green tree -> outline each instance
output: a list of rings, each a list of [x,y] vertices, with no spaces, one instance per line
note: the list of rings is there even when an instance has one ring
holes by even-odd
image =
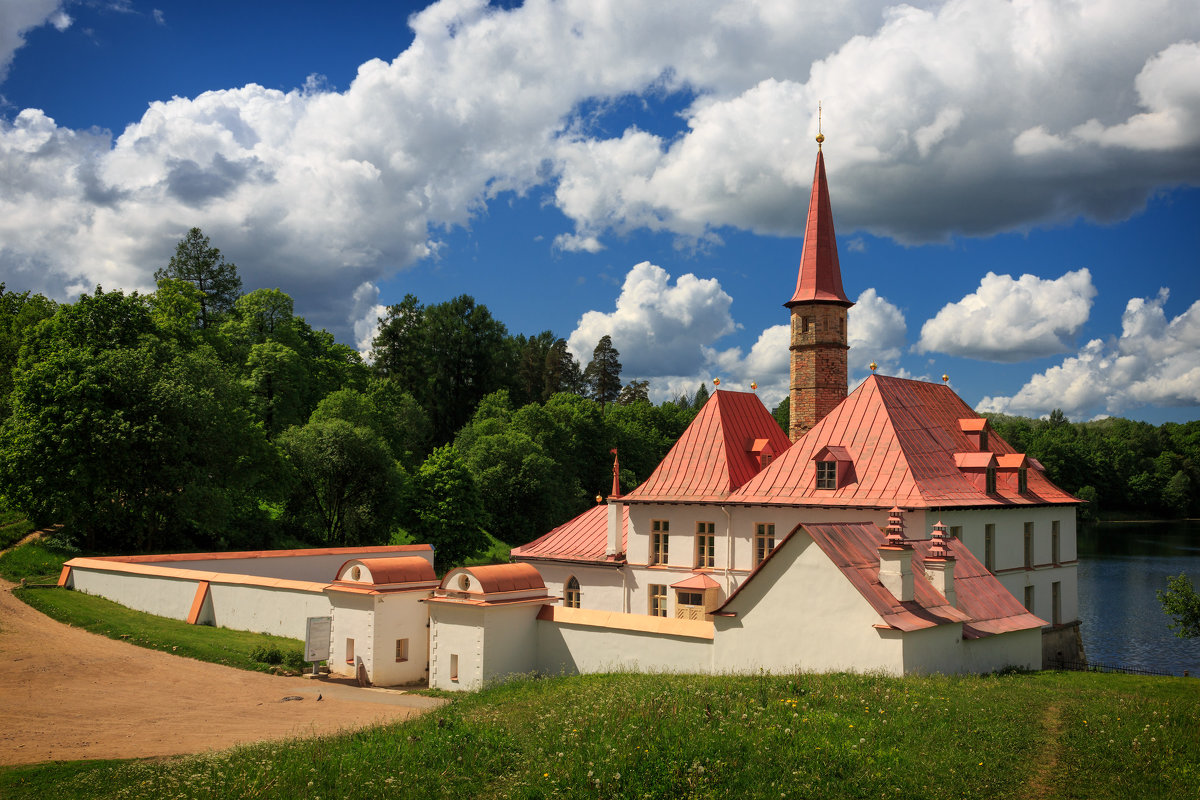
[[[178,279],[164,277],[157,282],[157,290],[149,299],[152,318],[161,335],[177,342],[184,347],[190,349],[198,345],[200,330],[198,324],[202,298],[200,291],[190,282]]]
[[[790,396],[785,396],[775,408],[772,412],[772,415],[785,433],[790,432]]]
[[[269,341],[251,346],[245,365],[245,378],[241,381],[249,394],[249,408],[262,424],[268,437],[272,439],[287,428],[303,421],[305,409],[304,396],[308,374],[302,359],[294,350],[277,342]]]
[[[291,470],[294,488],[286,505],[289,519],[329,544],[339,547],[387,543],[398,515],[404,477],[382,437],[371,427],[343,419],[328,417],[312,419],[305,425],[290,428],[279,437],[279,446]]]
[[[1171,619],[1169,626],[1178,638],[1193,638],[1200,637],[1200,595],[1195,590],[1188,575],[1182,574],[1168,578],[1168,587],[1166,591],[1158,590],[1157,596],[1164,611]]]
[[[620,376],[622,366],[619,360],[619,351],[614,347],[610,336],[606,334],[599,341],[593,351],[593,357],[584,372],[584,382],[588,389],[590,397],[597,401],[603,409],[607,404],[615,402],[619,396],[622,387]]]
[[[56,306],[54,302],[39,294],[6,292],[4,283],[0,281],[0,420],[6,418],[10,412],[9,399],[13,384],[13,371],[17,365],[18,355],[28,333],[40,322],[53,316]]]
[[[583,376],[580,365],[570,352],[566,340],[559,337],[554,343],[547,354],[541,401],[546,402],[554,395],[560,393],[582,394],[584,390]]]
[[[41,525],[61,521],[80,533],[88,548],[145,550],[203,542],[225,542],[233,532],[253,529],[258,507],[251,496],[257,489],[270,493],[272,452],[244,409],[245,397],[209,349],[186,352],[158,338],[145,297],[98,291],[94,296],[83,295],[75,304],[60,306],[54,317],[41,323],[23,350],[14,376],[13,411],[0,430],[0,491]]]
[[[199,328],[208,328],[232,308],[235,301],[242,293],[242,283],[235,264],[226,262],[219,249],[211,246],[209,238],[197,227],[192,227],[179,244],[167,267],[154,272],[156,281],[168,278],[184,280],[193,284],[200,292]]]
[[[625,385],[617,399],[617,404],[623,406],[635,403],[649,403],[649,380],[634,380]]]
[[[701,382],[696,392],[693,396],[692,403],[693,408],[698,411],[706,404],[710,396],[710,394],[705,383]]]
[[[391,381],[376,378],[369,383],[366,394],[370,398],[380,417],[382,434],[389,444],[395,457],[407,468],[412,468],[419,464],[427,455],[432,434],[432,426],[426,413],[413,396]]]
[[[460,564],[468,558],[481,552],[487,547],[487,538],[480,526],[483,510],[480,493],[462,456],[449,444],[433,450],[412,477],[404,520],[405,528],[417,541],[433,545],[438,567],[442,571]]]

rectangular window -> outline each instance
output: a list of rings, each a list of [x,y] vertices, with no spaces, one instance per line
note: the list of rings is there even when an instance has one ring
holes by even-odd
[[[811,323],[812,322],[810,317],[804,316],[802,318],[801,333],[810,333]]]
[[[985,477],[985,492],[991,494],[996,493],[996,472],[995,468],[990,466],[986,468]]]
[[[679,591],[677,595],[677,603],[681,605],[694,606],[703,606],[703,593],[697,592],[691,592]]]
[[[669,526],[669,520],[652,520],[652,533],[650,565],[666,565],[668,561]]]
[[[1024,567],[1027,569],[1032,569],[1034,565],[1034,523],[1027,521],[1024,525]]]
[[[837,461],[820,461],[816,463],[817,489],[837,489]]]
[[[950,537],[956,540],[961,540],[962,536],[962,526],[949,526],[949,533]]]
[[[986,569],[990,572],[995,572],[995,524],[985,524],[984,547],[984,564]]]
[[[760,564],[770,553],[774,549],[775,543],[775,524],[764,524],[760,523],[755,525],[754,556],[754,566]]]
[[[355,640],[352,638],[346,638],[345,643],[345,660],[347,664],[355,664]]]
[[[663,585],[650,584],[649,587],[649,614],[653,616],[667,617],[667,587]]]
[[[405,662],[409,660],[408,649],[409,639],[396,639],[395,658],[396,662]]]
[[[698,522],[695,546],[695,568],[700,569],[712,569],[715,565],[715,524],[710,522]]]
[[[1051,523],[1052,555],[1052,561],[1056,566],[1061,562],[1060,542],[1060,522],[1054,519]]]
[[[1027,493],[1027,469],[1021,466],[1018,470],[1018,493]]]
[[[1057,626],[1062,624],[1061,597],[1061,582],[1052,582],[1052,623]]]
[[[450,680],[455,681],[459,681],[459,656],[456,654],[451,654],[450,659]]]
[[[1034,610],[1034,586],[1026,586],[1024,592],[1024,604],[1026,609],[1032,614]]]

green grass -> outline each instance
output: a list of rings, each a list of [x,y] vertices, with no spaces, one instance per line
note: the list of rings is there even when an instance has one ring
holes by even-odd
[[[479,555],[465,561],[463,566],[476,566],[510,562],[511,547],[485,531],[489,546]]]
[[[32,523],[27,519],[23,513],[12,511],[0,511],[0,550],[8,549],[34,530]]]
[[[140,646],[241,669],[271,672],[280,663],[274,653],[287,664],[290,660],[292,673],[306,666],[302,660],[303,642],[285,637],[197,625],[133,610],[103,598],[65,589],[16,589],[13,594],[29,605],[57,620],[92,632]],[[263,658],[270,658],[276,665],[265,662]]]
[[[39,542],[31,542],[0,555],[0,576],[12,582],[18,582],[23,579],[31,583],[56,583],[64,562],[79,554],[51,548]]]
[[[714,676],[613,675],[517,680],[457,699],[449,706],[408,722],[337,736],[249,746],[220,753],[162,761],[80,762],[0,770],[0,794],[10,798],[55,797],[476,798],[1003,798],[1045,797],[1125,800],[1131,796],[1191,800],[1200,795],[1200,724],[1197,720],[1198,685],[1194,680],[1083,673],[1039,673],[1031,675],[891,678],[870,675]]]

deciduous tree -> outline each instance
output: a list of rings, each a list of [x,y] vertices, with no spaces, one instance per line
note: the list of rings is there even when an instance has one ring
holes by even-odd
[[[1188,575],[1182,574],[1169,578],[1167,591],[1158,591],[1157,596],[1165,612],[1172,620],[1169,626],[1178,638],[1193,638],[1200,637],[1200,595],[1195,590]]]

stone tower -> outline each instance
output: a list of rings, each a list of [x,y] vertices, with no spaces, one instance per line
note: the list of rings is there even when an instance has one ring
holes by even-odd
[[[790,439],[795,442],[847,396],[847,310],[853,305],[843,291],[833,222],[821,144],[825,137],[817,134],[818,151],[801,260],[795,294],[785,305],[791,310],[790,361]]]

